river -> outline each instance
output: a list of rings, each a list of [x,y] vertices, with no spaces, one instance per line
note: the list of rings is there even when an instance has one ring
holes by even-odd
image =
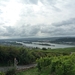
[[[37,47],[42,49],[43,48],[49,48],[53,49],[60,48],[64,48],[75,47],[75,45],[66,45],[60,44],[48,43],[49,44],[52,46],[48,46],[36,44],[38,42],[30,44],[29,44],[21,42],[17,42],[17,43],[21,43],[23,46],[36,48]]]

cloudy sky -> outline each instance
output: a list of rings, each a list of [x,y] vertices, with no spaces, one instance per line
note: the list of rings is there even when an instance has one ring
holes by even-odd
[[[47,37],[68,36],[75,36],[75,0],[0,0],[0,38],[18,37]]]

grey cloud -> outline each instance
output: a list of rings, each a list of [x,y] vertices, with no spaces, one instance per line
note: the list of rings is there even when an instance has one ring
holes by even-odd
[[[0,34],[0,35],[6,37],[4,36],[12,37],[11,33],[3,32],[5,33]]]
[[[66,21],[65,22],[63,21],[63,22],[60,22],[60,24],[59,24],[59,22],[51,25],[45,25],[45,24],[37,24],[37,25],[34,25],[34,26],[30,25],[29,23],[28,25],[25,25],[26,24],[19,26],[17,29],[15,29],[15,32],[14,35],[17,35],[17,36],[23,36],[24,37],[24,36],[36,36],[40,32],[45,34],[48,34],[48,36],[66,36],[66,35],[69,35],[70,36],[70,35],[75,35],[75,26],[74,26],[74,19],[71,20],[70,18],[69,23]],[[70,25],[68,26],[68,25]],[[63,22],[64,22],[64,23]],[[63,23],[63,24],[62,24]],[[70,23],[70,24],[69,23]],[[71,23],[72,23],[72,24]],[[58,24],[59,24],[59,25]],[[61,25],[60,25],[61,24]],[[67,25],[66,24],[67,24]],[[66,26],[65,25],[66,25]],[[19,32],[18,32],[19,31]],[[41,35],[41,34],[40,34]]]
[[[56,4],[56,0],[40,0],[43,4],[47,4],[45,3],[52,5]]]
[[[38,0],[29,0],[29,2],[33,4],[37,4],[38,2]]]
[[[40,36],[42,33],[47,34],[49,35],[47,36],[65,36],[70,35],[68,36],[73,35],[75,35],[75,29],[74,25],[70,25],[68,28],[68,26],[64,27],[66,26],[62,27],[64,26],[60,27],[61,26],[57,27],[49,25],[46,25],[40,24],[32,26],[33,25],[27,24],[29,25],[21,25],[20,27],[20,24],[17,28],[16,26],[14,27],[9,26],[7,27],[2,28],[4,27],[0,28],[0,35],[3,36],[8,36],[13,37],[11,36],[16,37],[16,36],[21,37],[26,37],[30,36],[28,37],[35,36],[40,37],[36,35],[39,34],[37,33],[41,32]]]
[[[43,24],[41,28],[41,33],[50,33],[54,31],[54,27],[52,27],[49,25],[47,25],[43,27]]]
[[[10,26],[8,26],[6,27],[5,25],[4,29],[5,27],[9,34],[10,33],[14,33],[14,28]]]
[[[0,6],[4,6],[5,7],[7,5],[0,3]]]
[[[6,33],[6,29],[2,26],[0,26],[0,36],[4,36],[4,33]]]
[[[26,35],[29,36],[34,36],[40,31],[40,27],[36,26],[27,26],[26,29]]]
[[[17,2],[22,2],[24,4],[38,4],[38,0],[20,0]]]
[[[72,23],[72,24],[67,23],[67,21],[65,21],[65,23],[62,22],[60,22],[61,25],[58,25],[58,23],[55,24],[52,24],[53,25],[37,24],[37,25],[30,25],[30,24],[25,24],[23,23],[23,25],[18,25],[18,27],[14,26],[14,27],[8,26],[8,27],[4,27],[4,29],[6,28],[6,30],[5,31],[2,29],[1,34],[0,35],[2,36],[3,35],[3,36],[18,36],[18,37],[28,37],[28,36],[31,37],[31,36],[37,36],[38,33],[41,32],[40,36],[43,32],[44,34],[48,34],[48,36],[71,36],[71,35],[75,35],[75,26],[74,26],[74,23],[72,21],[74,21],[74,19],[71,20],[71,19],[69,20],[70,21],[70,23]],[[68,26],[68,25],[70,25]],[[22,24],[22,23],[21,24]],[[62,23],[63,23],[63,24]],[[67,25],[66,24],[67,24]],[[66,26],[65,26],[66,25]],[[2,31],[3,31],[3,32]],[[39,37],[39,36],[38,37]]]
[[[13,36],[14,30],[12,27],[8,26],[9,27],[4,26],[0,26],[0,36]]]
[[[7,31],[11,31],[9,33],[13,33],[13,34],[13,36],[15,36],[25,37],[30,36],[34,36],[40,31],[40,27],[36,26],[28,25],[20,25],[22,26],[15,27],[13,30],[13,32],[12,31],[11,29]],[[8,29],[11,27],[7,28]],[[11,35],[12,35],[12,34],[11,34]]]
[[[44,34],[48,34],[48,36],[57,36],[61,35],[62,36],[71,35],[75,35],[75,18],[70,18],[72,17],[71,14],[69,18],[71,19],[68,20],[64,19],[66,20],[61,19],[61,16],[62,18],[63,14],[67,14],[66,12],[67,10],[66,11],[64,10],[64,12],[58,13],[59,12],[54,12],[56,11],[62,11],[56,6],[57,2],[59,4],[58,6],[60,5],[59,2],[60,4],[59,0],[18,0],[17,1],[24,3],[25,6],[23,7],[25,7],[21,13],[20,17],[20,21],[19,19],[18,24],[16,23],[15,25],[11,26],[5,26],[6,24],[4,19],[3,21],[0,17],[0,36],[10,36],[10,37],[14,36],[12,37],[17,36],[24,37],[31,36],[29,37],[33,36],[37,36],[38,34],[38,37],[42,35],[44,32]],[[34,6],[31,4],[38,4],[38,1],[42,1],[40,2],[45,6],[41,6],[41,8],[39,12],[37,13],[34,12],[32,7]],[[53,24],[46,25],[47,22],[44,22],[46,20],[50,20],[48,19],[53,20],[55,20],[50,23],[52,23]],[[48,11],[43,9],[47,9],[45,8],[46,6],[49,10]],[[43,23],[40,21],[43,20],[43,22],[44,23],[45,23],[46,24],[41,24],[39,23]],[[56,23],[55,24],[56,19],[58,20],[56,21],[60,21]],[[71,11],[71,12],[74,16],[74,12]],[[68,8],[66,6],[66,5],[65,3],[64,7]],[[32,23],[35,24],[37,25],[32,25]],[[7,1],[7,0],[3,0],[4,1],[8,2]],[[0,9],[0,13],[2,13],[1,11]],[[52,13],[53,16],[51,16],[51,14]],[[71,8],[74,7],[73,5]],[[64,1],[62,0],[60,0],[60,1]],[[65,1],[67,2],[69,0]],[[30,6],[28,5],[29,3],[30,5]],[[60,7],[61,9],[62,9],[62,7]],[[38,18],[39,16],[40,18],[40,19]],[[65,15],[68,16],[70,15]],[[59,19],[57,18],[58,17],[59,17]],[[45,20],[42,19],[44,19],[45,17]],[[0,0],[1,2],[2,0]],[[63,9],[65,9],[66,8],[64,8]],[[50,15],[51,17],[50,19]],[[54,10],[56,10],[54,11],[53,10]],[[56,18],[55,17],[56,15]]]
[[[19,15],[22,17],[31,17],[29,16],[33,17],[35,16],[35,15],[32,9],[28,8],[26,9],[28,10],[23,10],[23,12]]]
[[[9,2],[9,0],[0,0],[0,6],[7,6],[2,2]]]
[[[5,1],[6,2],[10,0],[0,0],[0,2]]]
[[[0,23],[0,27],[2,25],[4,25],[4,23]]]
[[[62,26],[62,28],[60,27],[56,27],[55,29],[55,26],[52,30],[52,28],[47,28],[45,32],[44,30],[43,33],[48,34],[52,36],[61,36],[59,35],[63,36],[67,36],[66,35],[70,36],[71,35],[75,35],[75,29],[71,28],[69,30],[66,26],[65,30]]]
[[[51,35],[52,36],[61,36],[59,35],[63,36],[67,36],[66,35],[70,36],[71,35],[75,35],[75,18],[72,18],[72,19],[60,22],[61,23],[57,22],[59,23],[55,23],[51,25],[44,25],[46,26],[42,27],[41,32],[47,34]]]
[[[4,30],[2,26],[0,26],[0,33],[4,31],[2,30]]]
[[[58,26],[68,25],[69,26],[71,24],[75,24],[75,18],[71,18],[71,19],[64,21],[56,23],[51,24],[55,26],[57,27]]]
[[[0,15],[2,12],[0,8],[0,10]]]
[[[75,9],[75,0],[67,0],[63,7],[69,9],[70,10],[71,9]],[[65,1],[64,0],[64,2],[65,2]]]
[[[31,35],[35,35],[40,31],[40,27],[36,26],[30,26],[29,34]]]
[[[57,35],[57,36],[59,35],[64,36],[68,36],[66,35],[71,36],[71,35],[75,36],[75,30],[69,31],[71,30],[65,30],[61,29],[63,30],[57,31],[52,35]]]
[[[57,11],[61,11],[58,7],[54,6],[59,2],[55,0],[40,0],[47,8],[51,8],[50,7],[54,10]]]
[[[0,17],[0,26],[4,25],[4,21],[2,17]]]

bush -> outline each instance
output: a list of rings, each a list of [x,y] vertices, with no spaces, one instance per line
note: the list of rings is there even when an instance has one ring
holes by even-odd
[[[5,75],[5,73],[1,72],[0,71],[0,75]]]
[[[16,75],[16,69],[14,68],[9,70],[6,72],[6,75]]]
[[[49,57],[41,58],[37,60],[37,66],[39,71],[45,70],[46,67],[46,70],[49,70],[49,73],[52,75],[75,75],[75,55],[70,55],[68,56],[61,56],[53,57]]]
[[[46,48],[42,48],[42,50],[48,50]]]

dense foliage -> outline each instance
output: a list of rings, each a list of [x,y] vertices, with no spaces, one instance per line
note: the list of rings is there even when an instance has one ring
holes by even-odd
[[[31,49],[23,47],[7,46],[0,46],[0,66],[5,65],[13,65],[14,63],[14,59],[15,57],[18,61],[18,65],[22,65],[34,63],[36,61],[37,61],[37,65],[38,71],[36,70],[37,71],[33,73],[38,73],[35,75],[39,75],[37,74],[42,75],[75,75],[75,55],[74,51],[75,53],[75,48],[71,48],[57,49],[48,49],[42,48],[44,49],[33,48]],[[7,75],[11,75],[13,73],[15,75],[16,71],[13,69],[6,72]],[[4,75],[4,73],[0,72],[1,75]],[[31,71],[30,72],[31,74]]]
[[[13,65],[14,63],[14,59],[15,57],[18,61],[18,64],[21,65],[30,64],[36,61],[37,58],[44,57],[46,56],[46,53],[44,52],[33,49],[31,50],[27,48],[23,47],[7,46],[0,46],[0,66],[7,65]]]
[[[65,55],[69,55],[70,53],[75,51],[75,48],[71,48],[61,49],[45,49],[47,50],[40,49],[42,50],[38,49],[32,48],[32,50],[28,48],[22,47],[8,46],[0,46],[0,66],[5,65],[13,65],[14,61],[14,58],[17,58],[18,62],[18,64],[23,64],[21,65],[25,64],[23,65],[28,64],[35,62],[37,58],[43,57],[47,57],[46,56],[48,57],[57,56]]]
[[[0,64],[3,65],[1,64],[5,65],[3,64],[8,65],[13,65],[14,61],[14,58],[17,58],[18,62],[18,64],[28,64],[34,61],[35,59],[33,55],[29,52],[28,51],[26,48],[17,47],[9,46],[11,47],[5,46],[0,46]]]
[[[37,65],[39,72],[42,71],[44,72],[46,69],[48,72],[48,74],[55,75],[75,75],[75,54],[71,54],[73,55],[61,56],[49,57],[41,58],[37,60],[38,65]]]
[[[16,75],[17,73],[16,69],[14,68],[13,68],[9,70],[4,74],[7,75]]]
[[[5,73],[1,72],[0,71],[0,75],[5,75]]]

